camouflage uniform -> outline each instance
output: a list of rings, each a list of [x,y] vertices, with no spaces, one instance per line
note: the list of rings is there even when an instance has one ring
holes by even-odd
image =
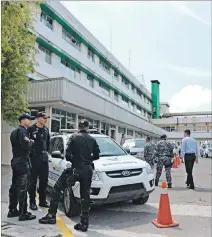
[[[162,172],[163,167],[164,165],[165,169],[167,182],[170,186],[172,184],[171,171],[172,165],[173,149],[172,144],[165,140],[160,140],[156,145],[156,147],[155,154],[158,160],[157,165],[157,169],[155,181],[156,185],[157,185]]]
[[[147,163],[152,167],[154,166],[155,162],[155,145],[149,142],[147,143],[146,144],[144,148],[144,158]]]

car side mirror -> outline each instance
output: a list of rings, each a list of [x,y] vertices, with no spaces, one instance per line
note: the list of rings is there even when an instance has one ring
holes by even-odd
[[[130,149],[128,148],[124,148],[125,151],[129,154],[130,154]]]
[[[51,155],[53,158],[59,158],[63,159],[63,156],[60,151],[53,151]]]

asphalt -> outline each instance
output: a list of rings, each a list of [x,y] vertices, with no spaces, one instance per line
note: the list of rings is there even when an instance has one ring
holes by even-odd
[[[74,237],[121,237],[183,237],[187,236],[198,237],[212,237],[211,217],[212,209],[211,210],[212,196],[212,159],[207,159],[201,158],[199,164],[195,165],[194,170],[195,190],[188,190],[185,186],[185,180],[186,178],[184,164],[176,169],[172,169],[173,184],[173,188],[168,190],[171,209],[173,219],[179,222],[179,227],[161,229],[154,226],[151,221],[157,217],[161,188],[157,187],[151,195],[147,204],[140,206],[136,206],[131,203],[127,203],[111,204],[106,206],[96,207],[91,210],[90,217],[90,230],[86,233],[81,233],[74,230],[73,226],[80,218],[69,219],[64,214],[62,204],[60,206],[58,216],[57,225],[42,225],[38,224],[38,218],[45,215],[47,210],[41,209],[34,213],[37,215],[37,219],[27,222],[18,222],[16,217],[9,219],[6,217],[8,204],[8,191],[11,180],[11,172],[10,167],[2,166],[2,210],[1,214],[2,220],[2,236],[23,237]],[[166,180],[163,172],[161,181]]]

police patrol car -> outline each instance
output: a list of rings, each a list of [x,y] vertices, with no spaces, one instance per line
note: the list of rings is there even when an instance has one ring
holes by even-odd
[[[149,195],[154,189],[154,175],[149,164],[130,155],[113,140],[108,136],[102,134],[98,134],[96,129],[92,129],[88,131],[96,140],[100,149],[100,159],[95,161],[94,162],[95,168],[92,179],[92,183],[90,192],[91,196],[92,205],[100,205],[108,203],[112,203],[132,200],[133,203],[138,205],[146,203],[148,201]],[[61,129],[59,134],[54,134],[51,138],[49,154],[49,180],[48,184],[51,189],[65,168],[71,167],[71,163],[65,160],[65,152],[68,140],[73,133],[77,131],[73,129],[68,130]],[[80,195],[79,183],[77,182],[71,191],[69,187],[65,187],[63,191],[63,199],[65,214],[70,217],[79,215]]]

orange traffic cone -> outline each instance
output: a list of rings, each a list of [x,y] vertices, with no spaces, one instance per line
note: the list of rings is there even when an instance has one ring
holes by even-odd
[[[178,168],[177,161],[176,157],[175,156],[174,161],[172,168]]]
[[[179,223],[172,219],[172,217],[171,212],[169,199],[167,189],[167,184],[166,182],[162,182],[162,192],[160,197],[160,201],[158,214],[157,219],[152,220],[152,222],[155,226],[159,228],[163,228],[174,227],[179,226]]]

